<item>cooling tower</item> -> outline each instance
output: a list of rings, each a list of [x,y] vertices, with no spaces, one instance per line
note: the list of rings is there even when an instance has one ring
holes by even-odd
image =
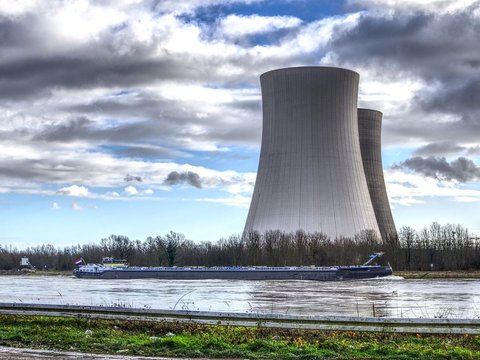
[[[363,167],[358,134],[357,103],[359,76],[356,72],[344,69],[325,67],[301,67],[273,70],[260,76],[262,92],[263,112],[263,128],[260,158],[255,187],[244,231],[255,230],[261,232],[272,230],[291,232],[302,230],[309,233],[322,232],[332,239],[342,236],[352,237],[364,230],[371,230],[380,235],[369,193]]]
[[[365,174],[372,203],[382,239],[386,241],[388,237],[397,239],[397,234],[390,207],[385,185],[382,163],[381,150],[381,137],[382,113],[376,110],[364,109],[358,109],[358,122],[361,152]]]

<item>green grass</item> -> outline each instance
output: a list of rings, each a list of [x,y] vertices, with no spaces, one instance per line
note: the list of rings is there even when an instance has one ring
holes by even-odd
[[[402,277],[406,279],[480,279],[480,271],[463,271],[459,270],[455,271],[396,271],[394,268],[394,275]]]
[[[210,357],[262,359],[432,359],[480,359],[480,336],[454,335],[417,335],[377,333],[313,331],[223,326],[207,326],[177,323],[81,319],[69,318],[15,316],[5,315],[0,317],[0,346],[42,348],[110,354],[120,353],[130,355],[188,357]]]

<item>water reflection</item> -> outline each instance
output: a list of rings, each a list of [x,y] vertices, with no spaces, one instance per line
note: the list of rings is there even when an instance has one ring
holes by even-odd
[[[78,279],[71,277],[15,276],[0,276],[0,302],[12,302],[114,306],[122,306],[142,308],[245,312],[321,315],[414,317],[447,317],[478,318],[480,314],[480,280],[404,280],[397,277],[360,281],[330,282],[296,281],[258,281],[214,280],[192,281],[146,279],[142,280],[98,280]]]

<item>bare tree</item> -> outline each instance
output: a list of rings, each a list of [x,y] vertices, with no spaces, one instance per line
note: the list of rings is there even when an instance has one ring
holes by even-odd
[[[134,252],[135,248],[133,243],[127,236],[121,235],[112,235],[107,238],[103,238],[101,241],[101,245],[106,253],[108,253],[115,258],[124,259],[128,261],[133,257]]]
[[[399,229],[400,245],[404,248],[405,252],[405,260],[407,269],[411,270],[412,253],[412,249],[414,245],[417,236],[415,231],[412,227],[404,226]]]

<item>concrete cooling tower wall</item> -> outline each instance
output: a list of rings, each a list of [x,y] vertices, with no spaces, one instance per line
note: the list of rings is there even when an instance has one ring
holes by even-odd
[[[333,239],[341,236],[352,237],[364,230],[371,230],[380,235],[364,172],[359,141],[357,110],[357,100],[359,77],[357,73],[346,69],[323,67],[301,67],[274,70],[261,75],[263,110],[263,129],[260,159],[256,183],[246,224],[245,231],[256,230],[260,232],[275,230],[294,232],[301,230],[311,233],[321,231]]]
[[[364,109],[358,109],[358,122],[361,152],[365,174],[371,199],[379,228],[383,241],[386,241],[388,237],[392,238],[396,238],[397,234],[393,218],[390,207],[386,189],[382,164],[381,149],[381,139],[382,113],[376,110]]]

